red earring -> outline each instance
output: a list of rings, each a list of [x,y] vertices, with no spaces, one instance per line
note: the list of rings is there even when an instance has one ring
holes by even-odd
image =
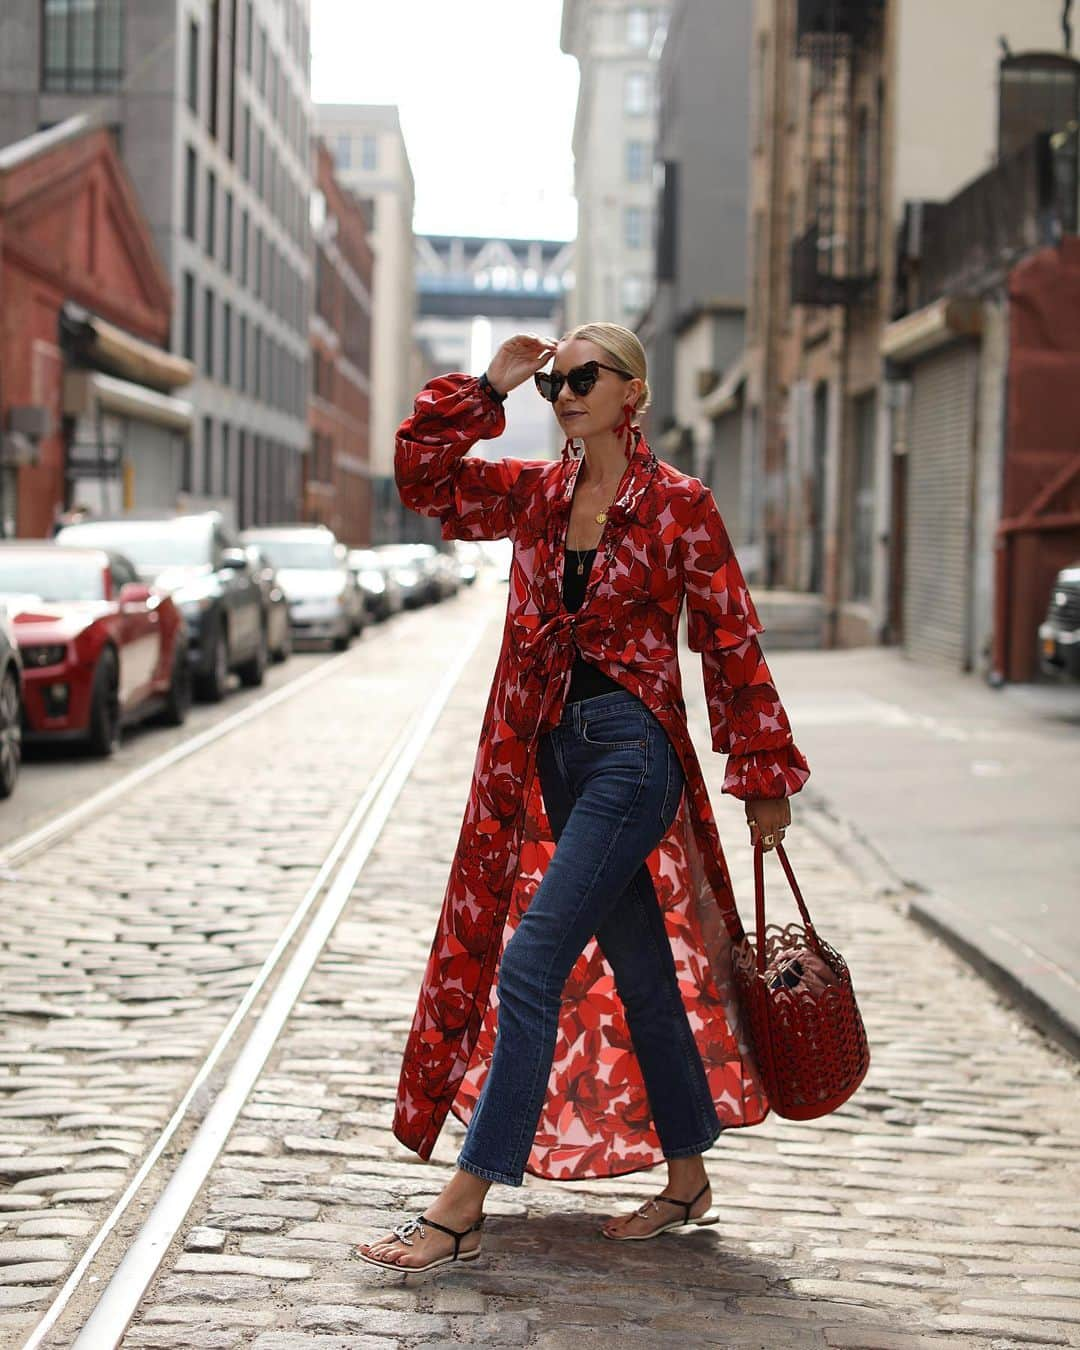
[[[562,449],[561,454],[563,462],[569,462],[574,458],[573,449],[573,438],[567,436]]]

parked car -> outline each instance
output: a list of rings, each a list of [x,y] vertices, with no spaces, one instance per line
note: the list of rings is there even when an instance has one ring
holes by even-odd
[[[21,762],[23,705],[22,699],[23,681],[22,663],[13,622],[1,597],[0,600],[0,798],[10,796],[15,788]]]
[[[288,601],[290,624],[294,640],[330,641],[335,650],[344,651],[364,622],[362,598],[346,561],[347,551],[330,529],[322,525],[286,524],[255,527],[241,532],[244,543],[256,543],[273,565]]]
[[[428,602],[431,590],[430,578],[413,555],[409,547],[395,544],[376,545],[372,551],[378,556],[381,564],[393,578],[399,588],[403,609],[416,608]]]
[[[444,583],[440,575],[440,565],[437,561],[438,551],[433,545],[422,543],[395,543],[379,545],[377,551],[394,564],[405,589],[406,605],[412,607],[439,601],[444,596]]]
[[[1043,673],[1058,678],[1080,679],[1080,559],[1057,572],[1048,604],[1045,619],[1038,629],[1040,648],[1040,667]]]
[[[456,561],[460,578],[464,584],[471,585],[477,580],[478,568],[483,564],[483,557],[479,542],[468,540],[451,540],[450,545],[450,555]]]
[[[122,727],[158,713],[172,726],[186,719],[191,696],[184,618],[171,598],[140,581],[130,560],[113,550],[56,546],[29,540],[0,543],[0,593],[15,630],[23,667],[23,733],[26,741],[85,740],[94,753],[108,756],[115,747]]]
[[[372,549],[351,549],[347,555],[347,561],[363,598],[368,616],[374,620],[381,621],[400,611],[403,606],[402,588],[389,561]]]
[[[263,682],[268,656],[261,589],[249,565],[246,553],[221,513],[213,510],[188,514],[100,518],[64,527],[56,534],[54,543],[63,546],[94,545],[118,550],[131,559],[140,579],[171,595],[187,623],[189,663],[197,696],[214,703],[226,695],[229,671],[236,671],[244,685],[257,686]]]
[[[260,586],[263,602],[263,621],[266,629],[268,651],[273,661],[282,662],[291,654],[292,640],[287,598],[271,562],[255,543],[244,545],[252,572]]]

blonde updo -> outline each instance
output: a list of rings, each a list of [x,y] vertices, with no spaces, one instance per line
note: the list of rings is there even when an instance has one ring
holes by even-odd
[[[560,341],[582,339],[592,342],[612,357],[616,366],[631,376],[642,380],[643,386],[633,410],[638,414],[645,413],[652,398],[647,377],[647,361],[644,349],[636,334],[630,329],[611,322],[596,322],[579,325],[563,335]]]

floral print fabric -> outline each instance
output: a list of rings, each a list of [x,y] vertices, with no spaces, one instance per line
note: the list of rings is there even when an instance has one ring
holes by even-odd
[[[465,453],[479,440],[497,437],[505,427],[503,408],[471,376],[454,372],[429,381],[397,433],[394,474],[402,502],[418,512],[439,518],[444,539],[513,539],[506,620],[477,750],[465,814],[402,1065],[394,1119],[396,1137],[427,1159],[449,1110],[468,1121],[488,1069],[498,1017],[497,962],[555,850],[534,765],[538,738],[560,718],[576,650],[641,699],[661,722],[680,756],[687,785],[668,833],[647,860],[661,903],[685,1002],[721,1120],[727,1128],[758,1124],[770,1110],[740,1020],[731,971],[731,944],[744,936],[709,798],[688,728],[677,651],[680,616],[686,602],[688,644],[701,658],[713,749],[729,755],[722,791],[744,798],[791,796],[810,776],[756,638],[763,630],[710,489],[656,458],[638,429],[578,611],[562,605],[564,543],[580,459],[488,460]],[[614,1175],[663,1161],[639,1068],[610,970],[591,940],[566,985],[547,1097],[527,1170],[557,1180]]]

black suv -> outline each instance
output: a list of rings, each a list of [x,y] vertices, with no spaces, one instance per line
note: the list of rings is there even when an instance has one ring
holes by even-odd
[[[1080,560],[1057,573],[1049,601],[1045,619],[1038,629],[1040,665],[1042,673],[1059,677],[1063,675],[1080,679]]]
[[[197,695],[214,703],[225,695],[229,671],[235,670],[245,685],[261,685],[269,657],[261,589],[243,547],[220,511],[212,510],[185,514],[97,518],[62,527],[55,535],[55,544],[107,547],[122,551],[135,566],[141,580],[169,593],[184,615],[188,631],[188,656]]]

